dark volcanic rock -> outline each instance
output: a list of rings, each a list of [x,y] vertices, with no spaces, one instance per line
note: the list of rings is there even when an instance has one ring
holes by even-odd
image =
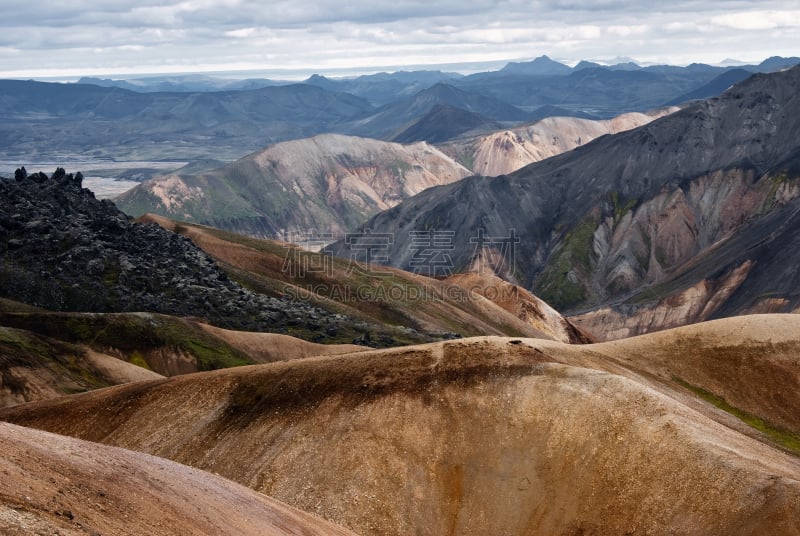
[[[0,296],[56,311],[121,312],[144,311],[199,318],[225,328],[281,332],[293,318],[313,318],[320,327],[317,339],[325,339],[326,328],[334,330],[341,320],[306,303],[273,298],[250,292],[230,280],[211,258],[186,238],[153,224],[136,223],[116,208],[110,200],[97,200],[90,190],[82,188],[82,174],[68,174],[60,167],[51,178],[42,173],[29,174],[22,168],[15,173],[15,180],[0,180]]]

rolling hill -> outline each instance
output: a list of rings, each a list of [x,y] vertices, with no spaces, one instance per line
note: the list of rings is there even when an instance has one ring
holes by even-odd
[[[226,330],[192,320],[151,313],[61,313],[37,311],[33,312],[1,312],[0,318],[0,406],[28,402],[130,382],[207,370],[323,355],[360,351],[366,347],[347,344],[316,344],[283,334]]]
[[[540,340],[484,337],[412,347],[236,368],[106,389],[82,395],[0,410],[2,420],[157,455],[222,475],[299,508],[311,511],[364,534],[609,534],[640,532],[650,534],[800,534],[800,426],[797,399],[800,316],[768,315],[723,320],[615,343],[578,346]]]
[[[119,534],[149,536],[184,534],[206,535],[233,534],[260,536],[353,536],[347,530],[214,475],[155,457],[11,425],[0,422],[0,447],[4,454],[0,462],[4,485],[0,493],[0,532],[10,536],[25,536],[33,534],[57,534],[73,536],[89,534]]]
[[[11,328],[4,325],[0,331],[0,407],[56,397],[118,384],[157,378],[161,375],[104,353],[94,351],[88,348],[42,336],[29,331]]]

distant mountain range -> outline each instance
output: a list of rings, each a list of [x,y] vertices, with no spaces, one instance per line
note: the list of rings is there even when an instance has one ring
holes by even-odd
[[[291,240],[292,236],[310,231],[328,233],[333,239],[353,230],[369,217],[431,187],[454,182],[472,174],[499,175],[574,148],[602,135],[631,129],[678,109],[666,108],[646,114],[630,113],[610,120],[596,121],[568,117],[550,118],[525,126],[443,144],[438,149],[423,141],[405,145],[366,138],[329,134],[272,145],[227,165],[217,166],[192,166],[146,181],[116,199],[117,206],[134,217],[150,213],[212,226],[257,237]],[[472,129],[466,132],[480,131],[499,124],[480,120],[481,115],[437,105],[426,118],[403,132],[408,138],[426,128]]]
[[[453,264],[463,271],[481,257],[503,276],[531,290],[561,310],[578,311],[608,303],[609,311],[593,325],[609,329],[616,324],[630,334],[704,319],[756,311],[786,312],[800,307],[797,248],[793,248],[795,220],[800,210],[800,147],[796,134],[800,129],[800,66],[778,73],[752,76],[716,98],[693,104],[680,111],[630,131],[597,139],[573,150],[497,178],[471,177],[454,184],[432,188],[371,219],[363,227],[395,237],[389,255],[392,266],[410,267],[410,231],[422,229],[448,230],[454,234]],[[503,239],[515,239],[515,257],[509,262]],[[346,256],[346,245],[338,243],[331,250]]]
[[[718,67],[700,64],[683,67],[624,64],[607,66],[585,61],[571,68],[543,56],[530,62],[509,63],[504,69],[465,76],[435,71],[384,73],[348,79],[330,79],[314,75],[302,84],[254,79],[235,81],[195,75],[116,80],[83,78],[79,84],[58,84],[8,80],[0,82],[0,159],[31,161],[61,157],[127,160],[188,160],[213,158],[231,161],[268,144],[326,133],[337,133],[389,140],[442,142],[483,127],[484,123],[501,122],[508,127],[555,115],[602,119],[633,111],[642,112],[673,103],[713,96],[746,74],[783,69],[800,61],[796,58],[771,58],[758,65]],[[429,114],[439,106],[452,108],[447,117],[458,117],[456,129],[445,122],[435,129]]]
[[[25,161],[52,160],[53,155],[69,155],[70,159],[83,157],[125,160],[189,160],[207,158],[230,160],[281,140],[301,138],[332,130],[356,117],[367,116],[375,109],[363,99],[344,93],[335,93],[305,84],[290,85],[251,90],[210,93],[139,93],[123,89],[75,84],[57,84],[7,80],[0,82],[0,153],[9,160],[19,158]]]
[[[662,71],[669,65],[641,66],[629,58],[618,58],[610,63],[583,60],[571,67],[543,55],[528,61],[509,62],[499,71],[487,71],[467,76],[454,72],[444,72],[436,70],[427,70],[384,72],[353,77],[333,78],[315,74],[302,82],[332,91],[349,93],[366,99],[379,106],[400,96],[409,96],[438,83],[450,83],[458,86],[458,81],[467,78],[482,78],[493,75],[564,76],[580,70],[597,68],[620,71],[646,70]],[[119,88],[142,92],[214,92],[232,90],[246,90],[298,83],[293,81],[261,78],[225,78],[199,74],[166,75],[116,79],[92,77],[81,77],[76,83]],[[772,72],[790,67],[800,62],[800,58],[774,56],[758,64],[749,64],[734,60],[725,61],[718,65],[692,64],[689,68],[693,70],[735,68],[751,72]]]

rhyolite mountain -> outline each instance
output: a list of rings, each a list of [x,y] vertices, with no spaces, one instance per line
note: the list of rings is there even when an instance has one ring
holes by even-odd
[[[260,359],[218,343],[218,333],[209,338],[179,318],[144,316],[140,313],[158,313],[197,320],[230,329],[285,334],[315,342],[391,346],[480,334],[542,337],[581,342],[567,322],[548,314],[540,320],[494,304],[492,300],[430,277],[395,270],[387,274],[356,265],[352,259],[336,259],[283,242],[257,240],[208,227],[170,221],[154,214],[134,221],[108,200],[99,200],[81,185],[82,175],[68,174],[60,167],[51,178],[41,172],[30,175],[21,167],[13,180],[0,179],[0,312],[0,326],[21,329],[70,344],[89,345],[94,352],[113,353],[129,361],[137,353],[152,369],[164,374],[247,364]],[[129,313],[140,315],[112,317],[109,313]]]
[[[646,113],[628,113],[610,120],[594,121],[567,117],[549,118],[530,125],[457,140],[435,148],[423,142],[407,145],[364,138],[329,134],[276,144],[230,164],[192,172],[189,168],[149,180],[118,197],[115,202],[125,212],[136,217],[151,212],[179,220],[196,222],[257,237],[291,240],[293,235],[310,231],[330,234],[337,239],[368,218],[429,187],[453,182],[473,173],[496,175],[513,171],[527,164],[564,152],[604,134],[619,132],[645,123],[677,109],[673,107]],[[491,126],[500,127],[498,123],[478,120],[478,116],[438,104],[432,111],[430,121],[416,123],[406,134],[426,132],[435,139],[434,130],[454,132],[475,124],[478,132]]]
[[[454,182],[471,174],[468,170],[437,149],[423,142],[407,145],[349,136],[329,134],[275,144],[218,169],[196,174],[172,174],[148,180],[116,199],[117,205],[128,214],[138,216],[147,213],[156,213],[176,219],[201,223],[258,237],[292,240],[292,236],[309,232],[328,234],[337,237],[354,228],[368,217],[432,186]]]
[[[500,129],[494,132],[478,136],[465,136],[440,145],[440,149],[468,167],[473,173],[488,176],[495,176],[510,173],[531,163],[539,161],[573,149],[603,135],[616,133],[631,129],[678,110],[678,107],[666,107],[645,113],[631,112],[606,120],[591,120],[574,117],[549,117],[530,124],[508,129]]]
[[[559,309],[579,310],[627,299],[629,307],[639,311],[672,298],[683,304],[687,298],[680,293],[700,284],[706,290],[679,322],[734,314],[765,306],[764,300],[771,300],[772,310],[785,311],[800,305],[797,248],[787,247],[800,201],[800,95],[800,66],[780,73],[755,75],[716,98],[699,102],[680,111],[630,131],[601,138],[563,154],[526,167],[509,175],[493,178],[477,176],[426,191],[369,220],[363,227],[395,234],[389,257],[392,266],[409,266],[410,231],[426,228],[454,232],[453,261],[457,268],[467,271],[477,257],[493,258],[496,271],[527,288]],[[647,322],[650,330],[676,322],[656,315]],[[503,251],[501,237],[517,240],[512,256]],[[339,242],[331,250],[346,256],[346,246]],[[636,312],[628,310],[622,321]],[[670,287],[656,286],[670,280]]]

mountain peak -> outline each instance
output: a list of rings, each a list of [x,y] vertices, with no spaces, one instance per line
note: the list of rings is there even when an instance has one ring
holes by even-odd
[[[569,73],[571,68],[559,62],[553,60],[545,54],[527,62],[510,62],[500,71],[508,73],[535,76],[545,76],[564,75]]]
[[[766,59],[758,65],[760,70],[769,72],[781,70],[793,67],[800,64],[800,57],[788,57],[774,56]]]
[[[590,61],[585,60],[581,60],[580,62],[573,67],[573,71],[575,71],[592,68],[603,68],[604,66],[598,63]]]

